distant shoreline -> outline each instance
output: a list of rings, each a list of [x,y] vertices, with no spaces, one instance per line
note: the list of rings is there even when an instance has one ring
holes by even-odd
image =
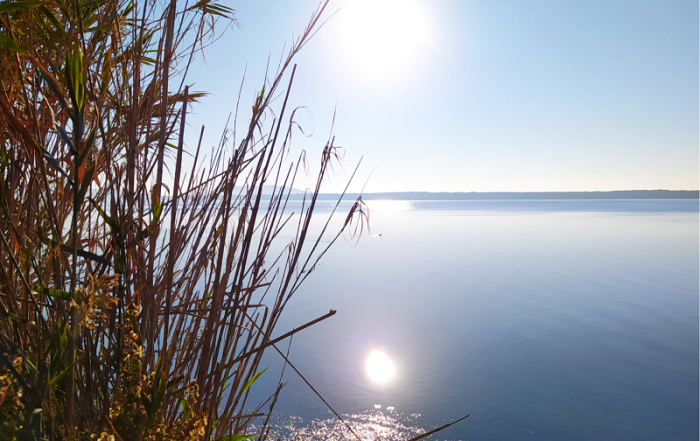
[[[700,199],[700,191],[696,190],[626,190],[628,191],[586,192],[399,192],[365,193],[361,195],[363,200],[375,200],[379,199],[394,200],[588,200],[633,199]],[[341,194],[333,193],[322,193],[318,195],[318,200],[337,200]],[[357,198],[361,194],[355,193],[347,193],[344,199],[349,200]],[[291,199],[303,199],[303,193],[292,193]]]

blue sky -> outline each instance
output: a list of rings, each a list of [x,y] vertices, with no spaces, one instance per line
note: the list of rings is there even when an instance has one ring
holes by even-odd
[[[391,191],[595,191],[637,189],[699,189],[698,1],[434,1],[404,0],[378,8],[375,2],[330,1],[329,12],[338,11],[300,54],[296,81],[291,96],[292,105],[308,107],[297,118],[306,129],[313,129],[312,137],[294,136],[295,149],[306,149],[314,165],[328,136],[334,109],[338,108],[333,134],[346,151],[344,166],[328,183],[325,192],[340,189],[362,155],[363,164],[351,190],[372,192]],[[231,1],[241,27],[228,29],[206,52],[206,64],[198,61],[189,78],[196,88],[212,94],[193,109],[191,134],[204,122],[207,126],[207,143],[215,144],[235,101],[247,65],[241,110],[248,110],[263,78],[269,56],[275,66],[285,43],[301,33],[318,2],[304,1]],[[296,187],[309,186],[309,180],[301,180]]]

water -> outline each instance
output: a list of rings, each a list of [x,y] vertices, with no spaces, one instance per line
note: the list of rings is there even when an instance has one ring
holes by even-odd
[[[471,417],[428,439],[591,440],[697,440],[699,407],[698,319],[699,301],[698,200],[638,200],[630,201],[462,201],[370,202],[372,237],[338,242],[292,301],[278,329],[279,334],[336,308],[334,317],[294,336],[289,359],[336,410],[346,417],[364,439],[405,439],[470,413]],[[285,439],[352,439],[311,390],[289,369],[285,370],[287,384],[276,407],[275,431]],[[365,358],[379,348],[395,363],[396,373],[386,384],[373,383],[365,371]],[[280,357],[269,353],[264,361],[268,383],[257,387],[253,401],[274,389]]]

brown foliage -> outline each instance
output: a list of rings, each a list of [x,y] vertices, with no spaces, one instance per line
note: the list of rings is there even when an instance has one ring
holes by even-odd
[[[243,433],[251,422],[265,413],[246,407],[247,393],[282,310],[326,249],[306,240],[320,185],[336,149],[331,140],[324,149],[318,185],[305,197],[296,236],[281,255],[271,255],[271,246],[290,217],[285,211],[300,161],[286,159],[292,118],[285,119],[286,99],[273,115],[271,102],[293,78],[292,59],[318,27],[325,3],[316,12],[302,36],[294,42],[277,75],[264,81],[243,138],[224,141],[210,153],[211,163],[202,164],[201,144],[192,152],[190,166],[183,165],[183,135],[188,105],[201,96],[184,87],[188,65],[213,34],[215,21],[233,21],[233,10],[209,0],[183,6],[177,2],[56,0],[0,3],[0,353],[2,365],[0,411],[13,411],[10,439],[86,439],[163,440],[218,439],[227,434]],[[264,183],[275,185],[272,197],[261,195]],[[166,187],[168,165],[175,172]]]

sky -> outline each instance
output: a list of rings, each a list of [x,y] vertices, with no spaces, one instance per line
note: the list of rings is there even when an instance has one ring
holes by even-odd
[[[289,105],[302,108],[295,116],[309,137],[296,132],[293,139],[295,151],[306,150],[312,164],[317,164],[335,118],[333,134],[346,153],[343,164],[326,183],[323,192],[341,191],[361,157],[363,161],[349,191],[355,192],[428,191],[434,192],[507,191],[600,191],[650,189],[695,190],[699,188],[699,13],[697,1],[563,1],[331,0],[324,17],[331,17],[296,58],[298,66]],[[210,95],[191,109],[189,133],[198,135],[200,125],[206,124],[205,144],[216,144],[241,90],[240,120],[244,122],[269,65],[273,72],[286,46],[304,30],[318,1],[223,1],[235,9],[239,26],[218,29],[221,38],[206,49],[206,60],[197,59],[187,82]],[[294,187],[311,186],[312,178],[303,177]]]

